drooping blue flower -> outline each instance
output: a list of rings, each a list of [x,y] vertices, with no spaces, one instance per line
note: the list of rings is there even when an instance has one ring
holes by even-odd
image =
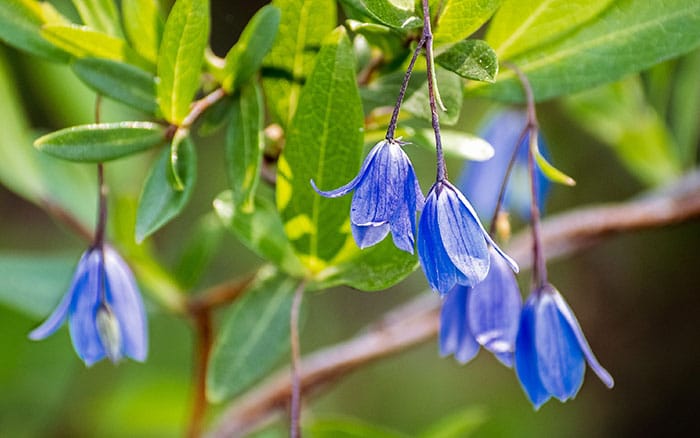
[[[479,215],[492,215],[495,209],[502,183],[515,147],[519,148],[507,186],[503,202],[504,208],[519,215],[522,219],[530,220],[530,182],[528,166],[528,152],[529,134],[517,145],[519,138],[527,122],[526,112],[519,110],[508,110],[497,113],[489,122],[479,135],[494,147],[495,153],[491,159],[481,162],[469,162],[462,173],[457,185],[470,200]],[[542,212],[551,183],[538,168],[537,170],[537,192],[538,207]],[[549,156],[543,137],[538,135],[538,148],[545,157]]]
[[[612,377],[598,362],[583,334],[580,326],[573,313],[560,294],[554,287],[548,284],[532,293],[523,307],[516,343],[515,358],[516,373],[529,399],[537,409],[553,396],[562,402],[575,397],[583,382],[586,362],[607,387],[612,388],[614,384]]]
[[[352,232],[357,245],[361,248],[369,247],[381,241],[391,232],[394,243],[397,247],[412,254],[415,240],[416,210],[421,210],[424,200],[412,164],[403,150],[399,141],[392,139],[385,139],[376,144],[365,159],[360,171],[356,177],[346,185],[331,191],[322,191],[311,181],[313,188],[322,196],[332,198],[343,196],[354,190],[350,214]]]
[[[488,273],[484,280],[473,287],[457,285],[447,295],[443,303],[440,322],[440,351],[443,356],[453,354],[459,362],[466,363],[475,356],[480,345],[493,353],[505,366],[512,367],[515,342],[519,323],[522,301],[515,276],[510,266],[502,256],[492,247],[490,251],[491,265]]]
[[[106,357],[115,363],[126,356],[138,361],[144,361],[147,355],[148,345],[146,317],[142,300],[132,273],[127,265],[115,250],[106,245],[102,247],[91,247],[81,257],[70,287],[58,306],[44,323],[29,334],[31,340],[41,340],[52,334],[68,319],[72,343],[79,357],[89,366]]]
[[[445,294],[453,288],[455,284],[459,284],[473,287],[485,278],[490,266],[489,245],[493,247],[506,261],[511,268],[517,272],[517,264],[496,245],[483,227],[471,205],[458,189],[446,180],[436,181],[428,193],[418,226],[418,253],[421,264],[430,286],[441,294]]]

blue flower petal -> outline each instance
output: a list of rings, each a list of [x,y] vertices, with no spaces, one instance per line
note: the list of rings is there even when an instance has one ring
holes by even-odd
[[[60,303],[45,322],[35,329],[29,334],[29,338],[33,340],[41,340],[53,334],[63,323],[68,313],[69,309],[77,291],[85,287],[85,283],[87,280],[87,269],[88,265],[87,260],[92,251],[86,251],[81,257],[67,293],[65,293]]]
[[[503,353],[494,353],[494,356],[505,366],[509,368],[513,368],[514,358],[514,353],[512,352],[505,352]]]
[[[535,341],[538,358],[537,362],[541,381],[548,392],[560,400],[565,401],[574,397],[582,385],[585,371],[585,363],[583,355],[572,329],[568,323],[561,315],[554,299],[554,294],[547,288],[542,291],[538,292],[539,297],[535,310]]]
[[[517,376],[528,397],[537,410],[551,397],[549,392],[544,386],[541,380],[540,376],[538,359],[539,357],[536,344],[535,309],[537,302],[536,294],[532,294],[526,302],[522,310],[518,334],[516,339],[515,360],[515,368]]]
[[[69,324],[71,337],[74,348],[80,358],[89,366],[105,357],[105,352],[98,331],[96,323],[96,317],[101,301],[100,293],[104,290],[102,286],[106,280],[101,250],[97,249],[90,249],[86,261],[86,276],[85,281],[80,283],[75,291],[75,298],[72,302],[69,313]]]
[[[605,385],[609,388],[614,387],[614,381],[612,377],[606,369],[602,367],[596,358],[591,349],[575,316],[559,292],[555,290],[553,296],[557,308],[560,313],[560,317],[564,319],[571,329],[578,344],[586,359],[587,363]]]
[[[445,250],[440,235],[437,218],[437,196],[434,189],[429,192],[419,223],[418,239],[418,255],[426,277],[432,289],[442,294],[447,294],[459,280],[466,285],[466,280],[463,274],[459,272]]]
[[[359,248],[363,249],[374,245],[382,240],[386,237],[390,230],[389,224],[358,226],[351,223],[352,234]]]
[[[372,163],[376,154],[384,143],[385,142],[380,142],[373,148],[365,159],[360,170],[355,178],[345,185],[333,190],[327,191],[320,190],[316,185],[313,179],[309,180],[314,190],[319,194],[325,197],[332,198],[343,196],[352,191],[361,182],[365,175],[368,168]]]
[[[470,292],[468,287],[464,286],[456,286],[445,297],[442,307],[440,321],[440,332],[439,337],[440,353],[443,357],[454,353],[456,360],[463,364],[468,362],[478,353],[479,345],[469,330],[468,325],[466,320],[468,296]]]
[[[105,257],[105,264],[108,281],[108,286],[106,292],[106,300],[118,320],[122,341],[122,353],[135,360],[142,361],[146,360],[148,349],[148,335],[145,310],[134,278],[129,268],[116,251],[107,245],[104,249]]]
[[[458,196],[458,190],[447,181],[435,184],[435,190],[437,197],[436,207],[437,213],[437,226],[440,237],[449,258],[464,276],[460,281],[464,285],[473,286],[483,280],[488,272],[490,261],[488,246],[485,237],[485,233],[473,211],[468,205],[468,201],[462,196]]]
[[[490,251],[491,265],[489,272],[484,280],[475,286],[469,296],[468,310],[469,308],[468,320],[471,331],[479,343],[493,353],[513,353],[515,346],[515,342],[518,330],[522,301],[518,285],[515,276],[506,261],[492,247]]]
[[[378,148],[372,165],[367,169],[365,177],[356,187],[351,206],[350,218],[352,223],[358,225],[374,225],[388,222],[401,203],[405,203],[404,196],[404,185],[406,184],[407,168],[411,166],[400,145],[389,142],[382,142]]]

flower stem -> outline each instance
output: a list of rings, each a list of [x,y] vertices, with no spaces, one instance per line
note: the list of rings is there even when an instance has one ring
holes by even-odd
[[[430,106],[432,126],[435,134],[437,169],[436,181],[439,182],[447,179],[447,171],[441,141],[438,111],[436,96],[436,83],[433,52],[433,39],[430,20],[429,4],[428,0],[422,0],[424,21],[423,31],[421,41],[424,41],[426,56],[429,102]]]
[[[102,162],[97,163],[98,206],[96,230],[94,236],[94,246],[98,248],[102,248],[104,244],[107,215],[107,187],[104,180],[104,166]],[[95,111],[94,113],[95,123],[100,123],[100,117],[102,97],[100,94],[97,94],[95,102]]]
[[[419,54],[422,49],[425,42],[425,38],[421,37],[418,42],[408,66],[404,77],[401,86],[388,127],[385,139],[390,140],[394,138],[395,131],[400,110],[401,105],[406,93],[408,84],[416,61]]]
[[[542,244],[541,234],[540,213],[538,205],[538,187],[537,170],[535,164],[535,155],[538,145],[538,133],[539,127],[537,119],[534,97],[531,85],[526,75],[515,65],[511,63],[503,63],[509,68],[515,72],[521,84],[526,99],[527,107],[527,124],[523,133],[529,135],[528,160],[528,168],[530,180],[531,195],[530,206],[532,241],[533,239],[533,282],[534,290],[541,290],[547,283],[547,272],[546,261]]]
[[[292,358],[291,365],[291,391],[290,414],[290,438],[299,438],[301,435],[300,423],[301,415],[301,381],[300,373],[301,357],[299,337],[299,318],[300,308],[306,283],[303,280],[296,289],[291,308],[290,325],[290,332],[291,354]]]

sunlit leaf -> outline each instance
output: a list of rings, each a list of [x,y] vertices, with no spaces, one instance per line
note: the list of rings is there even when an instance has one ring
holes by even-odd
[[[366,11],[374,18],[384,24],[397,29],[407,29],[418,28],[422,26],[422,19],[416,15],[414,0],[360,0],[360,3],[364,6]]]
[[[468,37],[476,31],[492,16],[503,0],[445,0],[438,3],[443,7],[438,13],[440,14],[434,29],[434,40],[436,45],[454,43],[462,40]]]
[[[53,132],[37,139],[34,144],[38,149],[51,155],[67,160],[83,162],[97,162],[111,160],[142,151],[156,146],[164,142],[164,128],[160,125],[149,122],[119,122],[115,123],[94,124],[77,126]]]
[[[54,10],[50,4],[40,3],[33,0],[5,0],[0,2],[0,39],[10,45],[53,61],[66,62],[69,56],[42,37],[40,30],[44,24],[66,24],[62,17]]]
[[[136,51],[142,56],[155,64],[157,60],[159,48],[165,21],[161,12],[159,0],[122,0],[122,9],[124,28],[129,41]]]
[[[120,22],[120,18],[115,5],[114,0],[71,0],[76,8],[84,24],[93,29],[114,36],[120,37],[122,34]]]
[[[157,72],[159,79],[157,91],[161,112],[167,121],[176,124],[180,124],[188,113],[192,102],[200,85],[201,69],[204,57],[204,52],[208,42],[210,26],[209,5],[209,0],[179,0],[174,4],[166,22],[158,57]]]
[[[498,62],[495,52],[490,48],[486,42],[480,40],[468,39],[452,45],[449,49],[437,56],[435,60],[437,64],[465,78],[480,81],[491,82],[495,82],[495,78],[498,71]]]

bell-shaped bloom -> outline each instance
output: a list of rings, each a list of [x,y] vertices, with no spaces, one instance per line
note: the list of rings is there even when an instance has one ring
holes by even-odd
[[[435,183],[429,191],[419,223],[418,236],[418,253],[421,264],[430,286],[441,294],[445,294],[457,284],[473,287],[484,279],[489,271],[490,263],[489,246],[492,246],[514,271],[518,270],[517,264],[496,245],[483,227],[471,205],[458,189],[446,180],[442,180]]]
[[[530,180],[528,166],[528,148],[529,138],[527,134],[519,144],[519,138],[527,122],[526,112],[519,110],[508,110],[497,113],[479,134],[494,147],[495,153],[491,159],[481,162],[469,162],[462,173],[457,185],[470,200],[479,215],[492,215],[495,209],[500,189],[515,147],[519,148],[513,168],[507,184],[503,204],[505,209],[516,214],[527,221],[530,217]],[[537,197],[539,209],[543,211],[544,203],[549,192],[551,183],[538,168],[536,172],[537,178]],[[546,158],[548,155],[543,137],[538,135],[538,148]]]
[[[573,313],[558,291],[552,285],[546,285],[530,295],[523,308],[516,342],[515,359],[515,367],[518,378],[528,397],[537,409],[553,396],[563,402],[576,396],[583,382],[586,362],[607,387],[612,388],[614,384],[612,377],[598,362],[584,336],[580,326]]]
[[[385,139],[375,145],[366,158],[357,176],[346,185],[331,191],[322,191],[311,181],[313,188],[322,196],[332,198],[343,196],[354,190],[351,206],[350,217],[352,232],[357,245],[361,248],[369,247],[381,241],[391,232],[394,243],[399,249],[413,253],[415,238],[416,211],[421,209],[424,201],[412,164],[403,150],[399,141],[392,139]]]
[[[509,264],[495,249],[490,248],[491,266],[485,279],[473,287],[458,285],[448,293],[443,303],[440,322],[440,351],[443,356],[454,354],[458,362],[465,363],[475,356],[480,345],[493,353],[505,366],[512,367],[515,343],[520,317],[522,301],[515,276]]]
[[[148,352],[147,324],[143,303],[133,275],[124,261],[115,250],[108,246],[90,248],[83,255],[74,274],[71,285],[58,306],[45,322],[29,334],[30,339],[41,340],[52,334],[68,319],[72,343],[79,357],[89,366],[106,357],[115,363],[126,356],[138,361],[145,361]]]

